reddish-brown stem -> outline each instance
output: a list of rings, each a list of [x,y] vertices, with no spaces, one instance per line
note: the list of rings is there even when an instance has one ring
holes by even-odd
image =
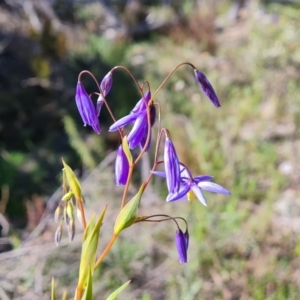
[[[94,267],[94,270],[100,265],[103,260],[110,250],[115,241],[118,236],[117,234],[113,234],[109,242],[106,247],[101,254],[97,260]]]
[[[113,72],[113,71],[118,69],[122,69],[127,72],[132,79],[139,90],[143,98],[143,92],[142,88],[138,83],[134,76],[132,74],[126,67],[122,66],[114,66],[116,67],[112,68],[111,72]]]
[[[77,199],[77,201],[81,214],[83,228],[85,231],[86,227],[86,221],[84,209],[82,201],[82,199]]]

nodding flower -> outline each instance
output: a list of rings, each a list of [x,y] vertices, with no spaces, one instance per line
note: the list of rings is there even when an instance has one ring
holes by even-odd
[[[187,195],[188,199],[191,193],[205,206],[207,206],[206,200],[202,190],[220,194],[232,194],[222,186],[210,181],[213,179],[213,176],[207,175],[199,175],[192,178],[191,171],[182,165],[180,165],[180,189],[176,192],[169,192],[166,201],[171,202],[181,199]],[[156,171],[152,171],[152,173],[161,177],[167,178],[167,172]]]
[[[91,126],[96,133],[100,134],[100,126],[98,118],[96,109],[91,99],[84,88],[81,82],[79,81],[78,81],[76,89],[76,94],[75,98],[78,110],[84,123],[84,126],[88,125]]]
[[[125,185],[127,181],[129,172],[129,163],[124,151],[122,147],[122,145],[120,145],[117,152],[117,157],[115,163],[115,174],[116,184],[119,185]]]
[[[175,243],[177,250],[179,258],[179,262],[182,263],[187,263],[187,254],[189,239],[188,231],[185,232],[187,233],[183,233],[181,229],[179,229],[176,231],[175,238]]]
[[[139,100],[133,109],[130,114],[118,120],[111,126],[110,125],[109,131],[112,132],[117,130],[131,123],[134,123],[132,128],[127,138],[128,143],[130,149],[134,149],[139,145],[143,148],[146,142],[148,134],[148,129],[147,110],[146,105],[151,98],[150,92],[147,92],[141,100]],[[151,127],[155,124],[156,114],[155,106],[151,104],[150,109],[150,123]],[[146,151],[148,151],[150,147],[151,137],[151,129],[150,131],[149,142],[147,146]]]
[[[205,74],[200,71],[196,69],[194,70],[195,76],[195,77],[197,81],[201,87],[204,93],[208,98],[217,108],[221,106],[217,95],[213,87],[205,75]]]
[[[108,72],[101,82],[100,85],[100,87],[104,97],[108,94],[112,86],[112,72],[110,72],[112,71]]]
[[[179,191],[180,185],[180,166],[179,162],[174,145],[168,136],[166,136],[165,142],[164,153],[164,157],[165,175],[169,194],[175,194]]]

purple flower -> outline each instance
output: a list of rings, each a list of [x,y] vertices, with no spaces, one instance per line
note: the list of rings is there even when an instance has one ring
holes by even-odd
[[[143,97],[137,102],[135,106],[132,110],[131,113],[134,113],[139,112],[145,109],[146,109],[146,103],[147,105],[151,98],[151,93],[152,92],[148,91],[144,94],[144,97]]]
[[[194,71],[197,82],[199,83],[203,91],[208,98],[216,107],[220,107],[221,106],[218,98],[211,84],[205,75],[205,74],[200,71],[196,69]]]
[[[76,90],[76,94],[75,98],[78,110],[81,116],[84,123],[84,126],[88,125],[92,127],[95,132],[99,134],[100,132],[100,128],[99,121],[97,115],[96,109],[92,101],[87,93],[84,88],[81,82],[78,82],[77,85]]]
[[[155,122],[156,118],[156,109],[154,105],[151,105],[150,108],[150,120],[151,128],[152,128]],[[143,149],[147,140],[148,128],[148,121],[146,124],[146,127],[144,135],[139,144],[141,149]],[[152,136],[152,132],[150,129],[150,135],[147,147],[146,146],[146,151],[148,152],[150,148],[151,144]]]
[[[128,143],[130,149],[134,149],[139,145],[143,148],[146,142],[147,138],[148,131],[147,112],[145,99],[147,103],[151,98],[150,92],[147,92],[144,96],[136,105],[129,115],[122,118],[117,121],[111,126],[110,125],[109,131],[112,132],[117,130],[122,127],[134,122],[133,126],[127,138]],[[156,111],[154,105],[150,105],[150,123],[152,128],[156,118]],[[150,147],[151,137],[150,135],[148,146],[146,150],[148,151]],[[150,133],[151,135],[151,130]]]
[[[165,140],[164,155],[165,174],[168,190],[170,194],[175,194],[179,191],[181,178],[180,177],[180,167],[179,162],[174,145],[168,136]]]
[[[187,263],[187,258],[188,240],[188,234],[186,231],[185,235],[180,228],[176,231],[175,238],[175,243],[179,257],[180,264],[181,263]]]
[[[180,187],[178,191],[173,193],[169,191],[169,195],[167,197],[166,201],[169,202],[175,201],[180,199],[187,195],[188,195],[192,192],[204,206],[207,206],[205,198],[202,191],[203,190],[215,193],[224,194],[232,194],[228,190],[221,186],[215,183],[209,181],[213,180],[213,176],[205,175],[201,175],[194,177],[191,176],[191,172],[186,168],[180,164]],[[167,177],[166,172],[154,171],[152,173],[159,176],[163,177]]]
[[[102,95],[100,94],[97,100],[96,110],[97,112],[97,116],[99,117],[101,110],[102,107],[104,103],[104,99]]]
[[[104,97],[108,94],[112,86],[112,72],[110,71],[103,79],[101,82],[100,87]]]
[[[129,163],[127,158],[122,147],[122,145],[120,145],[117,152],[117,155],[115,163],[115,174],[116,184],[119,185],[125,185],[127,181],[129,170]]]

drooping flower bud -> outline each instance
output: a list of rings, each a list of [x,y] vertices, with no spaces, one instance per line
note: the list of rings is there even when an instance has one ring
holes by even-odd
[[[59,244],[61,240],[62,234],[62,222],[61,222],[58,227],[55,233],[54,239],[56,244],[56,245],[60,245]]]
[[[181,229],[180,229],[176,231],[175,238],[175,243],[179,257],[179,262],[182,263],[187,263],[187,258],[188,240],[188,234],[187,236],[183,233]]]
[[[165,141],[164,154],[164,160],[166,179],[168,190],[170,194],[174,194],[178,192],[180,187],[180,167],[179,162],[174,145],[173,144],[169,137],[166,137]]]
[[[75,100],[76,100],[77,107],[80,114],[84,123],[84,126],[88,125],[92,127],[95,132],[99,134],[100,132],[100,128],[99,121],[97,116],[96,109],[91,99],[85,90],[81,82],[78,82],[77,84]]]
[[[105,76],[101,82],[100,87],[104,97],[108,94],[112,86],[112,72],[108,72],[106,76]]]
[[[129,170],[129,163],[127,158],[122,147],[122,145],[120,145],[117,152],[117,155],[115,163],[115,174],[116,184],[119,185],[125,185],[127,181]]]
[[[184,234],[186,243],[186,247],[188,250],[189,242],[189,237],[188,228]]]
[[[70,243],[74,238],[75,232],[75,223],[74,219],[70,219],[70,221],[68,225],[68,235]]]
[[[54,215],[54,220],[56,224],[59,220],[60,215],[61,213],[61,209],[60,204],[56,209]]]
[[[208,98],[215,106],[215,107],[219,107],[221,106],[218,98],[216,94],[214,89],[209,81],[205,75],[205,74],[200,71],[196,69],[194,71],[196,80],[200,85],[204,93]]]
[[[96,110],[97,112],[97,116],[99,117],[101,111],[102,105],[103,107],[104,101],[103,96],[100,94],[97,100]]]

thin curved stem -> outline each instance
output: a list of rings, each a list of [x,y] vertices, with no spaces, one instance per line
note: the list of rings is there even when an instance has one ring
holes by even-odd
[[[133,75],[126,67],[122,66],[115,66],[115,67],[111,69],[111,73],[112,72],[118,69],[122,69],[126,71],[132,79],[139,90],[143,98],[143,90],[141,86],[139,85],[137,81]]]
[[[153,95],[150,101],[150,102],[153,101],[153,100],[158,92],[164,85],[176,70],[180,67],[184,65],[188,65],[194,69],[196,69],[194,65],[188,62],[184,62],[178,65],[171,71],[160,85],[156,90]]]

